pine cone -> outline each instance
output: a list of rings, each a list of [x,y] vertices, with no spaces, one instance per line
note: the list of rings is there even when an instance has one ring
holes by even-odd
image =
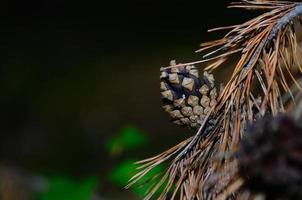
[[[160,77],[161,81],[160,86],[161,94],[164,104],[163,108],[165,112],[169,113],[172,118],[172,122],[176,124],[181,126],[185,126],[195,128],[199,127],[202,122],[210,110],[212,106],[214,106],[216,102],[217,94],[217,89],[215,88],[213,75],[205,71],[203,75],[200,80],[198,70],[193,66],[188,65],[184,67],[177,67],[160,71],[162,72]],[[176,65],[175,61],[171,61],[171,66]]]
[[[302,128],[301,123],[295,121],[291,118],[286,116],[281,116],[274,118],[264,118],[256,123],[248,132],[242,142],[239,151],[240,174],[246,179],[246,186],[252,190],[252,191],[265,193],[268,199],[276,199],[281,197],[287,199],[302,199]]]

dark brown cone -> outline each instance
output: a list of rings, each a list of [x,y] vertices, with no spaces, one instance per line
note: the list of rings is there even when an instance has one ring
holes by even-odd
[[[160,77],[161,81],[160,86],[161,94],[164,104],[163,108],[165,112],[169,113],[172,119],[172,122],[176,124],[181,126],[185,126],[193,128],[198,128],[209,111],[210,111],[211,107],[215,105],[218,92],[214,85],[214,79],[213,75],[206,72],[200,77],[197,69],[193,66],[186,66],[184,67],[177,67],[160,71],[162,72]],[[176,64],[175,61],[171,61],[171,65]]]
[[[240,174],[245,178],[246,186],[253,191],[265,193],[268,199],[274,199],[282,197],[284,199],[302,199],[302,128],[301,124],[286,116],[281,116],[274,118],[270,117],[259,120],[248,132],[242,142],[239,151]]]

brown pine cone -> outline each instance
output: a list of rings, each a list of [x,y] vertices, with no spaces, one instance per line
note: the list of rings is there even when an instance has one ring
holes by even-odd
[[[160,86],[161,94],[164,104],[163,108],[165,112],[169,113],[172,118],[172,122],[176,124],[181,126],[185,126],[195,128],[199,127],[202,122],[208,113],[210,111],[211,107],[215,105],[218,94],[214,84],[214,79],[213,75],[206,72],[204,72],[203,76],[199,78],[199,71],[193,66],[187,66],[183,67],[177,67],[169,69],[162,70],[160,78],[161,80]],[[171,61],[171,66],[176,65],[175,61]]]
[[[253,191],[265,193],[268,199],[302,199],[302,129],[301,122],[298,122],[287,116],[280,116],[275,118],[269,117],[259,120],[247,133],[241,144],[239,151],[239,162],[241,175],[245,178],[246,186]]]

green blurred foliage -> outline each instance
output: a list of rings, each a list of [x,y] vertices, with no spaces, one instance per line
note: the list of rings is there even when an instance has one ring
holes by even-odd
[[[136,149],[143,146],[147,143],[147,139],[146,135],[139,130],[133,126],[126,126],[125,128],[121,129],[117,135],[108,139],[106,143],[106,149],[109,153],[110,155],[115,156],[122,154],[125,151]]]
[[[47,181],[48,181],[48,186],[46,191],[44,192],[39,193],[37,199],[40,200],[89,200],[97,184],[97,177],[91,177],[81,180],[75,180],[68,177],[59,176],[55,176],[53,177],[49,177]]]
[[[115,156],[120,155],[130,150],[138,150],[145,146],[148,143],[148,139],[145,134],[138,129],[133,126],[126,126],[120,130],[118,134],[113,137],[109,138],[106,143],[106,150],[111,156]],[[136,168],[139,166],[134,163],[139,159],[132,158],[128,158],[128,159],[120,162],[112,169],[111,169],[107,178],[113,184],[121,188],[123,188],[127,185],[129,180],[138,172],[139,172]],[[149,187],[156,182],[157,179],[152,179],[152,177],[159,175],[165,170],[164,164],[156,167],[148,173],[133,186],[131,187],[131,191],[135,194],[140,197],[144,197]],[[156,193],[160,193],[164,188],[165,184],[163,184]]]
[[[130,159],[121,163],[115,168],[113,169],[108,177],[111,182],[121,187],[125,187],[128,183],[128,181],[139,171],[135,168],[138,166],[134,163],[138,160]],[[161,165],[157,167],[156,167],[152,170],[145,176],[136,184],[130,189],[137,195],[141,197],[143,197],[145,194],[148,188],[154,183],[153,181],[149,182],[145,182],[148,180],[152,177],[164,171],[164,167],[165,166]],[[165,186],[162,186],[157,193],[160,193],[164,187]]]

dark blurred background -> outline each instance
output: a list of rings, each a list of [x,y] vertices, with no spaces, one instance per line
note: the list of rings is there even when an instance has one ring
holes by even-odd
[[[208,34],[206,30],[213,27],[237,24],[249,18],[244,11],[226,8],[230,1],[174,0],[147,0],[107,1],[35,0],[21,1],[13,0],[0,3],[0,175],[0,199],[129,199],[139,199],[140,194],[137,190],[127,191],[123,189],[125,182],[133,173],[133,161],[151,156],[177,143],[192,134],[191,130],[181,129],[169,123],[169,117],[160,109],[161,101],[159,95],[159,68],[168,64],[171,59],[184,62],[200,59],[201,55],[194,53],[200,43],[222,36],[215,33]]]

